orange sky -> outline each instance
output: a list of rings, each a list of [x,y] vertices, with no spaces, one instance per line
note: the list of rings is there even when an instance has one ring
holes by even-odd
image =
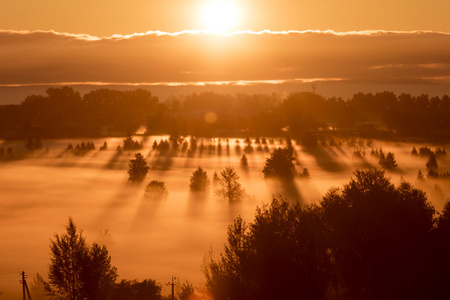
[[[51,30],[74,33],[85,33],[98,36],[106,36],[114,34],[126,34],[156,30],[171,32],[193,29],[203,29],[204,25],[201,16],[202,10],[209,0],[166,0],[162,1],[148,0],[95,0],[62,1],[48,0],[19,1],[15,0],[1,0],[0,5],[0,29],[29,30]],[[240,20],[235,29],[242,30],[305,30],[309,29],[322,30],[330,29],[340,31],[377,29],[388,30],[429,30],[450,32],[450,23],[447,16],[450,11],[450,1],[446,0],[380,0],[376,1],[334,0],[318,0],[312,1],[294,0],[233,0],[240,11]]]
[[[393,1],[330,1],[243,0],[234,2],[239,11],[238,21],[233,30],[253,30],[233,35],[205,34],[202,12],[209,0],[119,1],[107,0],[89,1],[63,1],[45,0],[23,1],[1,0],[0,8],[0,87],[12,86],[75,83],[128,84],[186,83],[224,81],[229,84],[272,81],[277,82],[297,82],[310,81],[318,78],[323,81],[341,80],[342,83],[368,83],[378,85],[375,89],[382,90],[391,84],[424,85],[423,92],[432,91],[438,83],[440,88],[450,86],[450,25],[447,14],[450,10],[450,0],[418,1],[397,0]],[[7,103],[0,90],[0,103]]]

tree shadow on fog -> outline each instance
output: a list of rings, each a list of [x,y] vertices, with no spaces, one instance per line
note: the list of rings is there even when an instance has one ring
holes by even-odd
[[[294,180],[284,180],[276,178],[271,179],[266,179],[266,184],[273,195],[278,195],[284,198],[288,201],[292,203],[298,202],[301,204],[305,202]]]
[[[148,199],[144,196],[140,198],[140,202],[137,208],[131,223],[131,230],[139,229],[141,224],[143,220],[151,220],[155,217],[162,206],[163,206],[167,199],[166,198],[158,199]]]
[[[121,169],[115,165],[119,160],[123,153],[121,153],[118,151],[117,150],[108,162],[104,167],[104,169]]]
[[[357,169],[374,169],[379,167],[371,163],[364,157],[360,158],[357,158]]]
[[[202,217],[204,216],[204,212],[206,204],[210,197],[210,195],[209,191],[201,192],[197,192],[191,191],[189,192],[188,201],[188,206],[187,210],[188,216],[193,218]]]
[[[133,201],[131,201],[141,189],[142,185],[138,184],[134,184],[129,182],[125,182],[119,190],[108,202],[105,207],[104,211],[100,214],[94,224],[103,224],[107,220],[117,220],[117,214],[126,212],[126,208],[130,208],[131,204],[133,204]]]
[[[165,171],[169,170],[173,163],[173,159],[171,155],[156,155],[151,162],[152,169],[155,170]]]
[[[316,162],[320,168],[326,171],[331,172],[340,172],[346,170],[347,168],[346,166],[338,162],[338,159],[337,159],[333,157],[326,151],[323,148],[319,147],[306,147],[305,146],[304,151],[313,156],[316,160]]]
[[[241,206],[242,208],[242,201],[245,199],[239,199],[241,200],[232,201],[228,201],[228,212],[229,222],[233,222],[242,212]]]

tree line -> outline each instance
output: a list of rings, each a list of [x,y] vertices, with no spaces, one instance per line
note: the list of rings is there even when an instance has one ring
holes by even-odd
[[[430,97],[426,95],[415,96],[408,94],[397,95],[391,92],[367,93],[356,93],[349,100],[335,97],[325,98],[317,94],[305,92],[291,94],[283,98],[280,94],[263,95],[202,93],[171,97],[162,103],[147,90],[141,89],[125,91],[102,89],[92,91],[82,96],[71,87],[48,88],[46,95],[30,95],[19,105],[0,105],[0,138],[53,137],[123,135],[134,132],[143,124],[146,128],[146,134],[156,134],[191,135],[203,137],[224,136],[282,136],[287,135],[296,138],[306,133],[356,134],[365,137],[377,138],[410,137],[426,137],[427,139],[446,140],[450,137],[450,98],[446,95],[439,97]]]

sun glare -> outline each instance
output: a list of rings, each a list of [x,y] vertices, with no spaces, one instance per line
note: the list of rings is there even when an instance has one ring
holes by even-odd
[[[203,18],[206,28],[206,29],[218,32],[224,32],[228,31],[233,28],[236,24],[238,17],[238,11],[236,7],[232,2],[225,0],[211,0],[205,7],[203,11]]]

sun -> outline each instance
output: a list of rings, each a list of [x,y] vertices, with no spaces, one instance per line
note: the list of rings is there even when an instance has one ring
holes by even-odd
[[[226,0],[211,0],[205,7],[203,11],[203,20],[207,29],[212,31],[219,32],[225,32],[230,30],[236,25],[238,17],[238,10],[235,5],[231,2]]]

